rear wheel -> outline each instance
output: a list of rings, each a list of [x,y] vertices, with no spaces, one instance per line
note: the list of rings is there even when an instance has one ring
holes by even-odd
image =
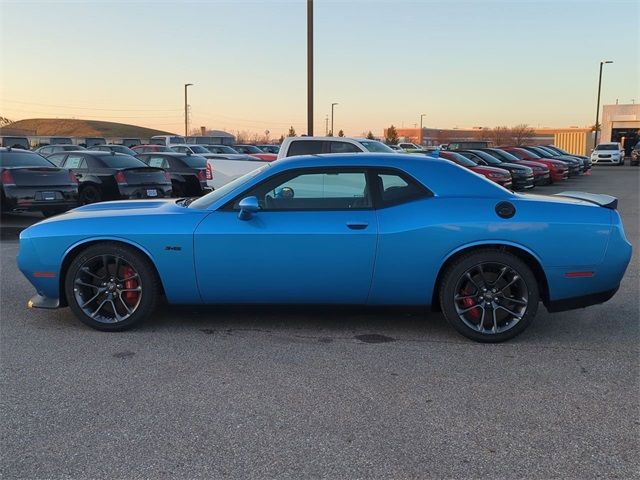
[[[179,198],[187,196],[186,195],[186,190],[182,184],[176,182],[172,182],[172,193],[173,197]]]
[[[48,218],[49,217],[59,214],[63,212],[63,210],[44,210],[41,212],[43,215],[43,216]]]
[[[65,291],[68,304],[76,316],[84,323],[98,330],[111,331],[125,330],[146,319],[153,313],[159,297],[160,285],[155,269],[147,257],[132,248],[117,243],[105,242],[87,248],[74,259],[68,269],[65,280]]]
[[[97,187],[90,185],[82,188],[79,194],[81,204],[85,205],[88,204],[99,202],[103,199],[100,191]]]
[[[444,275],[440,290],[440,304],[446,319],[458,332],[471,339],[481,342],[500,342],[515,337],[527,328],[536,315],[539,299],[539,291],[536,279],[530,268],[519,258],[511,253],[492,249],[475,251],[463,256],[449,266]]]

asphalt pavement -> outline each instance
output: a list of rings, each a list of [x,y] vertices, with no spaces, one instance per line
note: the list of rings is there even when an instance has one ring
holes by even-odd
[[[636,251],[619,293],[607,304],[551,315],[542,307],[533,325],[518,338],[498,346],[473,343],[456,334],[440,315],[404,310],[273,308],[162,308],[153,321],[126,333],[101,333],[84,326],[67,310],[27,310],[25,304],[34,291],[14,266],[18,243],[10,239],[1,241],[0,338],[1,478],[242,478],[575,478],[638,478],[640,469],[639,266],[638,254],[640,169],[629,167],[596,167],[591,176],[571,180],[559,187],[536,188],[536,193],[578,190],[617,195],[627,234]]]

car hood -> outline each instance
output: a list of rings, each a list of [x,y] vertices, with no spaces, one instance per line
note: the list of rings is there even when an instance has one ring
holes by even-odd
[[[487,173],[494,173],[501,174],[506,176],[510,175],[509,171],[502,168],[493,167],[485,166],[474,166],[476,167],[471,167],[471,169],[478,172]]]

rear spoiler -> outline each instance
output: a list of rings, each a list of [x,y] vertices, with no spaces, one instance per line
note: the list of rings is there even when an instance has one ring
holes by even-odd
[[[589,202],[600,206],[609,209],[616,210],[618,203],[618,199],[612,196],[604,194],[596,194],[583,192],[571,191],[561,192],[555,195],[559,196],[581,200]]]

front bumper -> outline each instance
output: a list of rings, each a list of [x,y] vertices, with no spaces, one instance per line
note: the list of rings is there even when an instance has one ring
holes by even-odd
[[[552,301],[548,301],[545,305],[549,313],[553,313],[582,308],[598,304],[604,303],[609,300],[615,295],[619,288],[619,286],[613,289],[587,295]]]
[[[546,174],[536,175],[534,177],[534,185],[538,186],[539,185],[547,185],[551,183],[551,180],[550,173],[544,173]]]
[[[534,187],[535,183],[534,176],[523,177],[513,176],[512,179],[513,188],[519,190],[529,189]]]
[[[568,170],[564,169],[566,170],[558,171],[553,171],[550,173],[551,179],[554,182],[561,182],[567,180],[569,176],[568,174]]]

